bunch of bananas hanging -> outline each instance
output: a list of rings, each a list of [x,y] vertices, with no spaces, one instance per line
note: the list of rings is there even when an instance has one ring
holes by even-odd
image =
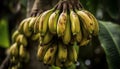
[[[27,37],[30,37],[32,33],[33,32],[29,32],[32,30],[31,26],[32,27],[33,24],[35,19],[34,17],[29,17],[31,18],[27,18],[22,21],[19,26],[17,30],[13,33],[12,37],[12,41],[13,43],[7,51],[7,52],[10,56],[10,63],[11,63],[9,67],[9,69],[18,69],[22,68],[22,64],[27,63],[29,61],[30,57],[30,55],[27,48],[28,48],[28,42]],[[28,24],[29,22],[29,26]],[[31,30],[29,29],[31,28]]]
[[[44,64],[53,65],[55,65],[61,67],[66,66],[66,67],[71,65],[76,62],[77,62],[77,54],[76,50],[73,45],[75,44],[73,43],[78,43],[76,44],[80,46],[84,46],[86,45],[91,41],[92,37],[98,35],[99,30],[98,23],[95,17],[88,11],[83,8],[79,3],[77,4],[76,5],[69,1],[61,1],[53,8],[44,12],[40,15],[37,23],[38,27],[38,30],[37,30],[40,34],[39,44],[38,49],[37,56],[40,61],[43,61]]]
[[[70,0],[61,0],[56,6],[51,9],[45,11],[38,16],[34,17],[30,17],[23,20],[20,24],[18,28],[13,34],[12,39],[14,43],[10,48],[9,50],[10,55],[12,55],[12,57],[11,59],[17,60],[21,62],[23,62],[24,61],[20,58],[24,59],[25,62],[27,62],[29,58],[29,54],[27,51],[27,44],[28,46],[27,38],[31,37],[31,40],[36,40],[39,42],[37,54],[37,58],[45,64],[50,65],[55,65],[61,67],[65,66],[66,67],[70,66],[75,63],[77,62],[77,52],[74,46],[75,42],[78,46],[84,46],[88,44],[92,39],[92,36],[97,36],[99,31],[98,23],[96,17],[95,19],[94,15],[89,12],[90,11],[85,10],[79,2],[76,2],[76,4]],[[15,59],[18,57],[19,57],[19,59]],[[17,64],[19,63],[15,63],[15,65]]]

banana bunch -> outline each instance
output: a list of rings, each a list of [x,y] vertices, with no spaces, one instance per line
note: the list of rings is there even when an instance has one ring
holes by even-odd
[[[43,12],[38,16],[32,17],[27,18],[22,21],[21,22],[17,30],[13,33],[12,38],[13,43],[11,47],[9,49],[9,53],[11,56],[11,63],[12,63],[16,64],[12,67],[15,68],[19,61],[19,65],[21,65],[21,62],[28,62],[30,57],[29,53],[27,49],[28,47],[28,43],[27,39],[30,38],[34,41],[38,41],[39,43],[38,47],[37,54],[36,54],[39,61],[41,61],[45,64],[50,65],[55,65],[61,67],[65,66],[67,67],[77,62],[77,58],[78,58],[77,52],[74,46],[74,45],[76,42],[78,46],[84,46],[88,44],[92,40],[92,36],[97,36],[99,32],[99,26],[97,20],[92,13],[91,13],[83,8],[81,4],[78,1],[76,4],[71,0],[61,0],[56,6],[51,9],[47,10]],[[19,56],[19,60],[18,58]]]
[[[10,62],[13,64],[8,68],[13,69],[18,69],[22,67],[22,63],[27,63],[29,61],[30,57],[29,52],[27,50],[28,42],[27,38],[30,37],[31,37],[32,40],[37,40],[39,38],[39,34],[37,33],[33,34],[33,30],[34,26],[36,20],[35,19],[37,18],[33,17],[29,17],[29,18],[24,19],[20,24],[18,28],[12,35],[12,41],[13,43],[10,47],[7,52],[10,56]]]
[[[34,27],[36,26],[37,29],[35,30],[38,31],[40,33],[39,44],[37,54],[38,59],[44,63],[44,64],[53,65],[53,64],[60,67],[66,66],[67,67],[77,62],[77,54],[76,50],[73,45],[76,41],[79,46],[84,46],[88,44],[92,39],[92,36],[97,36],[99,31],[98,23],[96,18],[95,18],[93,14],[92,14],[88,11],[84,9],[79,5],[78,4],[74,5],[72,4],[74,3],[64,0],[60,2],[56,6],[51,9],[44,12],[40,15],[39,14],[39,19],[37,21],[36,25]]]
[[[61,43],[56,42],[56,41],[48,43],[47,45],[40,45],[40,43],[38,47],[37,56],[38,60],[44,63],[44,64],[51,65],[55,65],[61,67],[66,66],[67,67],[71,65],[76,62],[77,62],[77,53],[76,49],[72,46],[70,45],[69,47],[59,40],[60,42]]]

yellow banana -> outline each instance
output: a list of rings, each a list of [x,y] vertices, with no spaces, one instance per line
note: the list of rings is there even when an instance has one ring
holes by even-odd
[[[16,39],[16,42],[24,45],[25,46],[27,46],[28,42],[27,44],[27,40],[25,36],[21,34],[19,34]]]
[[[19,50],[19,56],[21,57],[20,61],[24,61],[25,63],[29,61],[30,55],[29,54],[23,45],[21,43]]]
[[[22,58],[26,57],[26,50],[22,44],[21,43],[19,50],[19,56]]]
[[[31,37],[31,39],[35,41],[39,39],[40,35],[40,33],[35,33],[37,34],[33,34]]]
[[[28,21],[29,19],[30,18],[25,18],[27,19],[22,20],[18,28],[18,31],[21,33],[23,33],[23,29],[24,23]]]
[[[82,31],[80,29],[79,34],[78,32],[75,36],[75,40],[79,43],[81,42],[82,38],[83,34],[82,36]]]
[[[40,61],[42,61],[46,52],[51,44],[50,42],[49,44],[45,45],[41,46],[43,45],[40,45],[38,46],[37,57]]]
[[[36,16],[34,27],[33,30],[35,31],[32,33],[38,33],[39,31],[39,22],[41,15],[37,16],[39,17]]]
[[[71,26],[71,30],[73,35],[75,35],[80,32],[80,21],[78,16],[71,8],[70,10],[70,14]]]
[[[18,67],[14,66],[13,66],[9,69],[18,69]]]
[[[67,19],[67,12],[65,11],[63,11],[60,15],[58,19],[57,27],[57,31],[58,37],[63,36],[65,32]]]
[[[42,45],[47,44],[52,40],[53,36],[53,33],[52,35],[50,31],[49,31],[47,32],[46,32],[45,36],[40,36],[40,42]],[[42,42],[41,43],[41,41],[42,41]]]
[[[20,33],[17,29],[12,35],[12,40],[14,43],[17,37]]]
[[[48,50],[47,50],[45,55],[44,58],[43,62],[46,64],[53,65],[55,60],[55,54],[57,50],[57,44],[53,43],[55,44],[52,44],[52,46],[50,46]]]
[[[74,46],[69,46],[68,49],[68,57],[69,61],[76,62],[77,62],[77,57],[78,59],[77,52]]]
[[[9,49],[8,48],[8,53],[13,56],[18,56],[18,45],[19,44],[15,43],[14,44],[13,43]]]
[[[50,15],[48,24],[49,30],[52,34],[56,34],[57,32],[57,23],[59,15],[60,10],[57,10]]]
[[[10,59],[10,62],[13,63],[17,63],[18,61],[18,59],[14,56],[13,55]]]
[[[68,14],[67,19],[67,20],[65,32],[62,38],[64,44],[68,44],[71,40],[71,36],[70,23],[70,19]]]
[[[30,20],[28,28],[32,31],[33,31],[36,18],[37,17],[31,17],[31,20]]]
[[[77,11],[77,13],[79,16],[81,20],[84,27],[87,31],[88,32],[91,34],[93,33],[94,27],[93,28],[94,24],[88,15],[84,12],[80,10],[81,11]]]
[[[59,67],[63,67],[63,64],[62,63],[58,58],[57,56],[55,60],[55,65]]]
[[[83,35],[82,39],[80,43],[80,46],[84,46],[88,44],[90,41],[92,37],[90,33],[89,34],[83,26],[82,27],[82,31]]]
[[[49,16],[52,14],[53,10],[53,9],[49,10],[48,10],[42,13],[39,21],[39,31],[42,37],[43,36],[46,34],[46,33],[48,29],[48,24]]]
[[[58,58],[60,61],[61,62],[65,62],[67,58],[67,49],[66,45],[62,44],[64,43],[59,43],[58,46]]]
[[[97,20],[94,16],[93,14],[86,10],[82,10],[87,14],[88,14],[88,15],[92,20],[94,24],[94,29],[93,34],[94,36],[98,35],[99,29],[98,21]]]
[[[25,36],[30,37],[32,33],[32,32],[29,27],[29,24],[32,18],[30,18],[24,23],[23,28],[23,34],[24,32]]]

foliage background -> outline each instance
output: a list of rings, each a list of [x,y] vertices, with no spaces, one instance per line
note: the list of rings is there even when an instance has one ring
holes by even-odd
[[[78,61],[80,61],[75,65],[73,65],[69,68],[68,69],[104,69],[120,69],[120,33],[120,0],[84,0],[80,0],[80,1],[87,10],[88,10],[95,15],[95,16],[99,21],[100,28],[100,32],[98,37],[94,37],[94,39],[89,45],[84,47],[80,47],[78,51],[79,53],[79,57]],[[0,10],[1,8],[0,15],[0,64],[2,63],[6,56],[5,52],[8,47],[9,47],[12,42],[11,40],[11,36],[12,34],[19,24],[21,20],[25,18],[27,13],[27,2],[30,0],[0,0]],[[51,69],[59,69],[58,67],[52,66]],[[79,47],[75,48],[78,49],[78,48]]]

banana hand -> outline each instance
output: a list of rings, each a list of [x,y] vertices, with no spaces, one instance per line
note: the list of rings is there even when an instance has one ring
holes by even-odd
[[[57,50],[57,44],[52,44],[51,48],[50,46],[46,53],[44,57],[43,63],[44,62],[45,64],[52,65],[53,65],[55,60],[55,54]]]

